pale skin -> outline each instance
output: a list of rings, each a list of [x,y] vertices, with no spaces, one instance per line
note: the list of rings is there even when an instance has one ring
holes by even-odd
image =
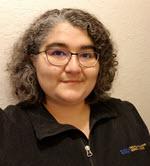
[[[90,93],[93,89],[95,85],[99,70],[99,62],[93,67],[87,68],[80,65],[78,59],[76,55],[72,55],[71,59],[66,65],[62,66],[56,66],[51,64],[47,61],[45,53],[41,53],[36,59],[33,59],[33,63],[36,69],[38,81],[45,94],[45,98],[46,102],[45,106],[50,113],[54,116],[59,123],[72,125],[80,130],[85,134],[88,139],[89,137],[89,125],[90,107],[85,103],[85,99]],[[66,22],[58,24],[51,30],[44,43],[39,50],[41,51],[45,50],[48,45],[53,45],[56,47],[61,47],[67,49],[72,52],[77,52],[89,49],[90,50],[93,43],[90,38],[86,32],[76,27],[74,27],[70,24]]]

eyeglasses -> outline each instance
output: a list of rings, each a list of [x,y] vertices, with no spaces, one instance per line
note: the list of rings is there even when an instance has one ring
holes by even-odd
[[[77,55],[78,59],[80,65],[86,67],[94,67],[98,61],[99,57],[99,54],[93,51],[82,51],[77,53],[73,53],[66,49],[52,48],[49,49],[44,51],[38,52],[41,53],[45,52],[48,62],[53,65],[60,66],[66,65],[70,60],[72,56],[73,55]]]

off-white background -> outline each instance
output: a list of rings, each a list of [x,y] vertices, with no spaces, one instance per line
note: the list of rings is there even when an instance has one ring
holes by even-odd
[[[8,80],[8,76],[5,70],[6,63],[9,58],[9,52],[13,44],[19,36],[25,30],[35,17],[49,9],[56,8],[72,7],[84,9],[96,15],[106,26],[110,31],[112,35],[113,40],[115,41],[115,45],[118,50],[118,59],[120,63],[119,67],[119,71],[116,78],[112,91],[112,96],[120,98],[131,101],[137,108],[142,117],[150,130],[150,12],[150,0],[62,0],[58,1],[42,0],[0,0],[0,107],[5,108],[8,104],[15,103],[15,100],[11,97],[10,90],[10,86]]]

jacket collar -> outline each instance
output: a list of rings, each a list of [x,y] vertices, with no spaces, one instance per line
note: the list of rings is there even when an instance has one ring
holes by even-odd
[[[90,120],[91,120],[90,124],[91,128],[99,121],[112,119],[118,117],[119,114],[115,105],[117,105],[112,102],[113,101],[107,101],[103,102],[97,103],[93,105],[91,105],[91,115]]]
[[[33,105],[29,107],[26,108],[25,111],[28,115],[34,130],[37,138],[40,140],[41,140],[44,138],[56,135],[64,132],[70,130],[77,130],[76,128],[70,125],[58,123],[56,119],[50,114],[42,104]],[[116,118],[118,115],[117,111],[108,103],[106,102],[103,102],[99,103],[91,105],[90,125],[91,127],[92,128],[98,121],[112,119],[112,118]]]

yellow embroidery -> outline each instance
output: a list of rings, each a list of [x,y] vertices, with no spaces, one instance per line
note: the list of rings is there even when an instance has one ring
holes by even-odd
[[[139,151],[145,150],[146,144],[145,142],[144,144],[140,145],[134,145],[129,147],[129,148],[131,151],[132,152],[140,150]]]

